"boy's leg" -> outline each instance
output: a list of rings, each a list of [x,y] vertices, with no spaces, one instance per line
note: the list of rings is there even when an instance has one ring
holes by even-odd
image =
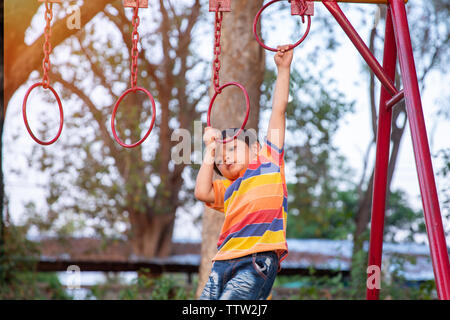
[[[262,252],[238,259],[233,266],[233,274],[230,280],[226,283],[222,293],[219,298],[222,300],[265,300],[269,295],[278,270],[278,256],[273,252]]]
[[[224,266],[222,266],[223,262],[221,261],[215,261],[212,266],[212,269],[208,280],[205,286],[199,299],[202,300],[218,300],[223,288],[223,280]]]

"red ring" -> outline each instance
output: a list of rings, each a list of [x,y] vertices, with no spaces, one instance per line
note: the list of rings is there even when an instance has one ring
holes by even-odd
[[[229,86],[236,86],[240,88],[243,92],[246,100],[246,115],[243,123],[239,131],[232,137],[228,139],[224,140],[217,140],[217,142],[222,143],[226,143],[235,139],[244,129],[249,117],[250,107],[250,101],[248,93],[244,86],[236,82],[229,82],[219,87],[217,91],[215,93],[212,98],[208,109],[207,118],[207,124],[210,128],[211,124],[211,113],[213,105],[217,96],[221,93],[223,89]]]
[[[50,89],[57,101],[59,109],[60,117],[60,124],[58,132],[56,136],[51,140],[47,142],[38,139],[33,133],[28,123],[26,112],[27,101],[30,94],[33,89],[40,86],[44,86],[44,82],[40,82],[32,85],[27,91],[23,101],[22,112],[23,110],[23,116],[24,122],[28,132],[33,139],[39,144],[44,145],[50,145],[57,141],[62,131],[64,118],[62,104],[60,99],[56,91],[49,85],[48,84],[48,89]]]
[[[120,97],[117,101],[114,107],[111,120],[111,126],[113,134],[115,139],[122,147],[129,148],[133,148],[143,143],[150,134],[153,128],[155,122],[156,114],[156,108],[154,99],[150,92],[144,88],[140,87],[134,87],[136,88],[131,88],[125,91]],[[115,125],[115,119],[117,110],[121,102],[124,98],[127,95],[131,92],[135,92],[140,91],[146,93],[152,104],[152,118],[151,123],[149,129],[143,138],[134,144],[128,145],[122,142],[119,138],[116,132]]]
[[[253,32],[257,42],[264,48],[271,51],[276,52],[279,50],[268,46],[265,45],[259,37],[257,33],[257,24],[263,11],[269,6],[276,2],[280,1],[282,0],[272,0],[263,6],[258,12],[255,17],[253,25]],[[311,25],[311,16],[308,15],[307,18],[308,22],[307,23],[307,28],[304,34],[301,39],[294,44],[289,46],[288,50],[292,50],[303,42],[309,33]]]

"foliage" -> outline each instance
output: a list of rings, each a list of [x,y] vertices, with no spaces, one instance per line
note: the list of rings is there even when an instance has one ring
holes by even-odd
[[[367,251],[362,250],[358,250],[357,252],[353,254],[351,262],[352,263],[351,272],[350,278],[351,278],[350,284],[350,288],[349,292],[352,299],[364,299],[366,292],[366,288],[367,274],[366,272],[368,257]]]
[[[36,244],[26,239],[25,235],[27,230],[23,227],[19,227],[10,225],[5,230],[5,248],[4,253],[0,260],[0,299],[68,299],[70,298],[66,293],[55,273],[42,273],[36,272],[36,265],[39,255],[39,251]]]
[[[417,235],[426,235],[426,228],[423,217],[423,211],[413,209],[408,202],[408,196],[403,190],[396,190],[390,193],[386,213],[384,241],[395,242],[398,231],[402,229],[402,241],[414,241]]]
[[[365,289],[358,292],[351,287],[349,279],[346,278],[339,274],[335,276],[330,276],[316,277],[312,275],[308,276],[282,276],[277,278],[273,291],[274,298],[278,295],[283,295],[282,299],[297,300],[362,300],[366,299],[366,294]],[[432,300],[436,299],[436,291],[434,283],[432,280],[413,283],[408,282],[404,280],[399,279],[389,284],[383,283],[381,288],[380,295],[380,300]],[[282,293],[288,288],[291,288],[286,296]]]
[[[450,148],[446,149],[443,149],[438,152],[437,155],[438,158],[442,159],[443,163],[441,168],[437,171],[437,175],[442,178],[441,196],[441,208],[443,213],[447,212],[447,217],[449,217],[450,215],[450,178],[449,180],[450,174]]]
[[[125,284],[115,281],[109,281],[105,284],[94,286],[91,290],[91,298],[100,299],[140,300],[181,300],[194,299],[195,297],[194,286],[188,287],[183,284],[184,280],[177,279],[176,276],[169,274],[164,274],[156,277],[150,274],[148,269],[143,269],[138,273],[138,277],[130,284]],[[109,296],[113,288],[118,286],[120,289],[116,296]]]
[[[303,211],[295,207],[296,201],[294,200],[292,205],[289,206],[288,221],[288,236],[294,238],[315,238],[338,239],[347,239],[353,233],[354,225],[354,217],[358,200],[358,193],[356,189],[348,190],[337,190],[329,200],[329,206],[326,210],[317,208],[314,214],[307,215],[302,214]],[[422,210],[415,210],[408,202],[408,195],[402,190],[394,190],[390,194],[386,212],[386,216],[384,232],[384,242],[414,241],[414,236],[423,235],[426,233]],[[289,183],[288,190],[290,197],[297,197],[297,194],[290,190],[294,190]],[[368,230],[361,236],[361,241],[367,241],[369,237],[369,233]],[[398,231],[402,229],[402,237],[398,239]]]
[[[139,255],[165,254],[166,246],[160,244],[170,242],[176,209],[184,205],[188,206],[194,201],[192,185],[184,183],[182,175],[190,171],[187,164],[174,164],[171,160],[172,147],[171,134],[177,129],[185,129],[193,133],[192,121],[200,117],[199,104],[207,95],[206,62],[195,49],[201,32],[194,28],[202,16],[200,2],[196,0],[176,7],[167,1],[151,4],[159,8],[141,12],[138,85],[151,91],[157,102],[156,122],[151,135],[141,147],[130,150],[121,147],[113,140],[110,125],[112,108],[121,94],[129,85],[131,37],[130,26],[131,10],[124,9],[120,2],[115,1],[107,5],[90,23],[85,25],[77,34],[67,39],[54,50],[52,81],[61,97],[70,108],[65,112],[64,133],[52,149],[45,149],[33,144],[33,151],[27,155],[30,168],[48,178],[40,187],[46,191],[46,205],[41,208],[28,202],[26,215],[30,225],[34,225],[43,233],[55,233],[61,236],[87,232],[100,236],[111,236],[123,234],[136,241],[134,247]],[[139,92],[125,97],[117,112],[116,125],[119,137],[127,143],[138,141],[149,126],[152,110],[146,96]],[[39,136],[50,136],[55,124],[46,114],[42,119]],[[148,239],[153,235],[157,244],[153,249]],[[17,166],[17,179],[26,175]],[[64,52],[70,47],[70,60]]]

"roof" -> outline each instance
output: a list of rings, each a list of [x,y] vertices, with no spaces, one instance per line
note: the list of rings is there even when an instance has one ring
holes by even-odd
[[[41,253],[41,261],[69,260],[76,261],[106,261],[116,263],[143,262],[150,262],[154,264],[183,265],[197,267],[200,263],[200,241],[194,240],[175,239],[170,256],[163,258],[144,259],[133,254],[130,243],[122,239],[76,238],[42,238],[38,240]],[[289,256],[282,262],[282,268],[289,274],[289,270],[308,269],[348,272],[350,268],[353,243],[349,240],[305,239],[288,239]],[[433,279],[433,273],[428,246],[424,244],[410,243],[384,243],[383,248],[383,273],[389,273],[396,270],[408,280],[426,280]],[[402,257],[407,258],[400,267],[395,257]]]

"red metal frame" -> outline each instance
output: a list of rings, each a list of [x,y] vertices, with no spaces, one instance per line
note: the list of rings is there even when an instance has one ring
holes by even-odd
[[[231,12],[231,0],[210,0],[209,3],[209,11],[212,12],[220,11],[225,12]]]
[[[398,91],[395,87],[394,82],[390,79],[386,73],[365,43],[361,38],[350,22],[340,8],[337,2],[328,2],[324,1],[323,3],[343,29],[349,38],[358,50],[364,59],[385,88],[386,88],[391,95],[394,95],[398,93]]]
[[[218,95],[226,88],[230,86],[235,86],[241,89],[244,95],[246,102],[246,112],[244,120],[239,130],[235,134],[235,135],[227,139],[218,139],[217,142],[222,143],[227,143],[233,140],[241,134],[245,127],[248,121],[250,110],[250,101],[248,93],[244,86],[239,83],[235,82],[229,82],[221,86],[220,86],[211,99],[207,114],[207,126],[211,128],[211,114],[214,103]]]
[[[432,261],[436,282],[437,292],[440,299],[450,300],[450,264],[437,193],[430,153],[419,88],[409,30],[405,5],[402,0],[388,0],[392,11],[392,18],[398,50],[400,65],[404,87],[406,107],[407,111],[414,151],[420,189],[422,197],[422,201]]]
[[[304,4],[306,4],[306,9],[303,8],[303,5],[302,0],[290,0],[291,4],[291,15],[298,15],[303,16],[305,15],[310,16],[314,16],[314,2],[308,1]]]
[[[441,299],[450,300],[450,263],[440,210],[422,107],[405,6],[405,0],[307,0],[312,1],[321,1],[334,17],[382,84],[380,98],[376,151],[376,157],[372,206],[371,230],[369,248],[369,266],[377,266],[381,269],[383,237],[386,203],[387,182],[392,114],[392,107],[404,98],[406,106],[411,133],[419,182],[430,249],[438,296]],[[382,67],[339,7],[338,2],[369,3],[383,3],[387,5],[387,9],[383,65]],[[399,59],[404,89],[399,91],[394,84],[397,55]],[[367,299],[374,300],[379,298],[379,288],[371,289],[367,288]],[[278,0],[274,0],[265,5],[260,12],[266,7]]]
[[[381,87],[377,136],[376,157],[373,186],[372,210],[371,229],[369,251],[369,259],[368,266],[376,265],[381,269],[383,239],[387,186],[388,167],[389,159],[392,112],[392,108],[385,108],[391,96],[385,87]],[[383,67],[388,76],[392,81],[395,77],[397,53],[390,9],[388,9],[386,18],[385,41],[384,48]],[[379,288],[375,288],[371,289],[367,288],[367,299],[371,300],[375,300],[379,298]]]
[[[394,107],[397,103],[404,99],[404,90],[400,91],[389,100],[386,104],[386,108],[390,108]]]
[[[136,1],[138,0],[123,0],[123,6],[125,7],[129,7],[133,8],[136,7]],[[148,8],[148,0],[139,0],[139,8]]]
[[[124,92],[122,94],[117,101],[114,106],[111,119],[111,129],[114,137],[117,143],[126,148],[133,148],[142,144],[150,134],[153,128],[155,122],[156,112],[155,100],[151,93],[147,89],[137,86],[138,62],[138,58],[139,52],[138,48],[139,36],[138,28],[140,23],[139,12],[139,8],[148,8],[148,0],[124,0],[123,3],[124,7],[132,7],[134,10],[132,21],[133,28],[132,39],[133,46],[131,52],[131,68],[130,77],[131,87]],[[143,138],[141,138],[138,142],[131,144],[124,143],[118,136],[115,125],[116,114],[121,101],[130,93],[136,93],[139,91],[145,93],[150,101],[152,106],[152,119],[149,128]]]
[[[44,57],[42,64],[43,70],[43,77],[42,82],[35,83],[28,89],[25,95],[22,106],[23,119],[27,130],[32,138],[39,144],[46,146],[50,145],[56,142],[60,136],[62,131],[64,118],[62,104],[59,96],[50,84],[49,72],[51,67],[50,56],[52,49],[50,38],[51,36],[51,22],[53,18],[53,3],[61,3],[61,0],[39,0],[39,2],[45,2],[45,16],[46,25],[44,29],[44,34],[45,38],[43,47]],[[46,142],[39,139],[34,135],[29,125],[26,111],[28,98],[33,89],[42,86],[45,90],[49,89],[53,94],[58,104],[60,120],[60,123],[58,131],[55,137],[51,140]]]
[[[42,82],[40,82],[32,85],[27,91],[24,98],[22,106],[22,112],[25,125],[27,130],[30,135],[38,144],[46,146],[50,145],[56,142],[60,136],[63,128],[64,118],[62,103],[59,96],[52,86],[48,85],[47,89],[49,89],[53,94],[57,102],[59,110],[60,123],[58,131],[55,137],[51,140],[46,142],[39,139],[34,135],[29,125],[27,115],[27,104],[28,98],[32,90],[40,86],[44,87],[46,85]]]
[[[404,0],[388,0],[388,12],[386,20],[386,30],[384,60],[382,67],[345,16],[337,2],[323,1],[325,6],[335,18],[382,84],[380,103],[377,138],[377,149],[374,179],[374,184],[369,255],[369,266],[374,265],[381,267],[384,221],[385,215],[386,189],[390,142],[391,108],[404,97],[405,99],[417,169],[431,256],[436,282],[437,292],[440,299],[450,300],[450,264],[440,210],[423,113],[408,24]],[[404,89],[399,92],[394,85],[395,68],[397,54],[399,58]],[[367,299],[379,299],[379,289],[367,289]]]
[[[291,15],[301,15],[303,24],[305,14],[307,18],[307,25],[304,33],[302,37],[295,43],[289,46],[288,50],[292,50],[301,44],[306,38],[309,33],[311,26],[311,17],[314,13],[314,4],[311,2],[307,2],[304,11],[299,1],[292,0],[291,5]],[[277,53],[278,49],[270,47],[264,44],[258,35],[257,28],[258,22],[260,19],[262,12],[268,7],[273,4],[283,0],[272,0],[261,7],[257,13],[254,20],[253,25],[253,32],[256,40],[259,44],[261,46],[265,49]]]
[[[213,82],[215,92],[210,102],[207,114],[207,126],[211,128],[211,112],[217,96],[221,94],[224,88],[231,86],[235,86],[241,89],[244,94],[246,101],[246,113],[245,118],[240,128],[232,138],[216,140],[220,143],[226,143],[233,140],[239,136],[239,135],[244,129],[248,121],[250,110],[250,101],[248,93],[244,86],[237,82],[229,82],[223,85],[220,85],[220,72],[221,64],[220,60],[221,46],[221,38],[223,15],[223,11],[231,11],[231,0],[210,0],[210,9],[215,7],[214,13],[215,11],[214,34],[214,43]]]
[[[128,148],[132,148],[136,147],[140,145],[145,141],[152,131],[155,122],[156,116],[156,108],[155,101],[151,93],[147,89],[140,87],[133,87],[126,90],[119,98],[115,104],[113,110],[111,120],[111,124],[112,132],[116,141],[123,147]],[[119,106],[121,102],[129,93],[134,93],[138,91],[140,91],[146,94],[151,103],[152,111],[152,116],[150,125],[145,135],[138,142],[131,144],[127,144],[122,141],[118,136],[115,125],[116,114]]]

